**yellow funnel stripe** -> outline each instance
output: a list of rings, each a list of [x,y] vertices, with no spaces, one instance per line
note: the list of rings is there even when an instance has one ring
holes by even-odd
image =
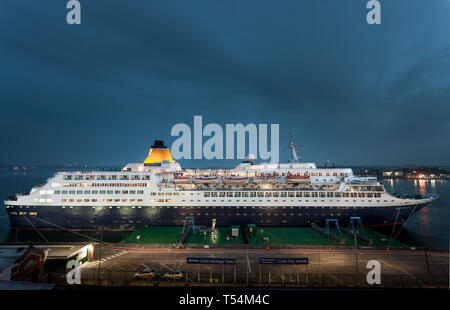
[[[164,161],[168,161],[172,163],[174,162],[173,158],[172,158],[170,149],[161,149],[151,148],[148,156],[144,162],[146,164],[160,163]]]

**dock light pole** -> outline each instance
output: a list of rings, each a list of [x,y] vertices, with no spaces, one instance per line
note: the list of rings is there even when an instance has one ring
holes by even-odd
[[[356,284],[356,283],[358,275],[358,263],[357,248],[357,244],[356,233],[354,230],[353,234],[354,236],[355,252],[355,286]]]
[[[101,286],[101,263],[102,247],[103,242],[102,239],[103,229],[101,226],[100,246],[99,258],[98,265],[99,263],[98,274],[98,286]]]

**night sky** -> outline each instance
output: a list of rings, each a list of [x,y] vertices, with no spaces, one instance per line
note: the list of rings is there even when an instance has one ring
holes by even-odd
[[[296,0],[290,1],[260,0],[126,0],[82,0],[82,25],[66,24],[66,0],[0,0],[0,164],[40,165],[78,163],[92,165],[116,165],[143,161],[154,139],[164,139],[169,146],[175,139],[170,134],[172,126],[180,122],[193,126],[193,115],[202,115],[204,124],[251,123],[280,123],[280,145],[288,144],[288,132],[303,146],[304,160],[323,164],[327,159],[337,164],[362,165],[450,165],[450,0],[408,0],[382,1],[382,25],[367,25],[366,20],[366,0]],[[182,166],[233,166],[237,161],[184,160]],[[280,150],[281,161],[287,160],[289,154]]]

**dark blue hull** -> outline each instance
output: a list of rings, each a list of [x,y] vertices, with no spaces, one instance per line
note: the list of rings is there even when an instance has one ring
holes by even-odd
[[[340,225],[348,225],[349,218],[353,216],[360,217],[364,226],[380,226],[404,223],[411,215],[426,206],[422,204],[417,206],[379,207],[315,207],[181,207],[131,207],[126,206],[116,207],[104,207],[76,206],[72,207],[50,206],[35,206],[21,207],[11,206],[7,210],[12,228],[31,229],[35,227],[39,229],[91,229],[134,230],[147,225],[160,226],[174,226],[183,225],[186,216],[193,216],[197,225],[211,226],[212,219],[216,219],[216,226],[223,226],[254,224],[261,226],[309,227],[313,223],[323,226],[326,219],[338,219]]]

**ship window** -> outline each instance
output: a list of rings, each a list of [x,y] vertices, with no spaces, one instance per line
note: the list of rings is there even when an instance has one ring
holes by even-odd
[[[78,189],[77,194],[83,194],[83,191],[79,190]]]
[[[227,192],[227,197],[233,197],[233,192]]]
[[[242,192],[242,197],[248,197],[248,192]]]
[[[123,180],[129,180],[129,176],[127,175],[120,175],[120,178],[118,179]]]
[[[256,197],[256,192],[250,192],[250,197]]]
[[[119,194],[122,192],[120,190],[116,190],[115,189],[114,194]]]
[[[340,192],[336,192],[335,195],[335,197],[341,197],[341,193]]]
[[[217,194],[219,193],[215,192],[211,192],[211,197],[217,197]]]
[[[320,193],[320,197],[326,197],[326,193],[324,192],[320,192],[319,195]]]
[[[296,197],[302,197],[302,192],[296,192]]]
[[[138,189],[137,194],[143,194],[143,190],[139,190]],[[177,195],[178,197],[178,193],[176,193]],[[175,195],[175,194],[174,193],[174,195]]]
[[[265,195],[265,197],[271,197],[271,192],[266,192]]]
[[[98,190],[92,190],[92,194],[98,194]]]
[[[60,194],[60,192],[61,191],[57,190],[53,193],[58,194]]]
[[[333,197],[333,192],[328,192],[327,195],[327,197]]]
[[[70,175],[64,175],[63,179],[66,180],[72,180],[72,176]]]
[[[295,197],[295,196],[294,192],[288,192],[288,197]]]
[[[234,195],[234,197],[241,197],[241,193],[239,192],[235,192]]]
[[[86,190],[85,189],[84,194],[90,194],[90,190]]]
[[[130,179],[135,180],[140,180],[140,176],[138,175],[134,175],[130,177],[132,178]]]

